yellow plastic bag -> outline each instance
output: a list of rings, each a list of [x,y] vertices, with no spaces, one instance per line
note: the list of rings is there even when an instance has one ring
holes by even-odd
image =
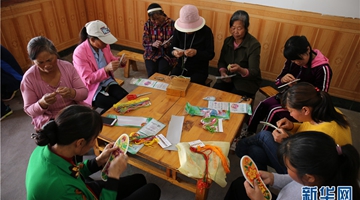
[[[189,177],[195,178],[199,178],[199,179],[204,177],[205,167],[205,160],[202,154],[195,153],[190,151],[190,146],[188,142],[177,143],[177,146],[180,163],[180,166],[178,170],[183,174]],[[220,158],[217,156],[215,152],[209,153],[208,177],[222,187],[225,187],[227,183],[225,179],[226,179],[226,174],[221,162]],[[225,142],[209,141],[205,142],[203,141],[204,144],[218,146],[222,151],[225,157],[229,156],[228,155],[230,146],[230,142]],[[228,166],[230,166],[230,162],[228,158],[227,158]]]

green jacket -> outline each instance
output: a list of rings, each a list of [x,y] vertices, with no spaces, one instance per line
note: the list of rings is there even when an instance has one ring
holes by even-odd
[[[239,74],[231,78],[236,89],[242,91],[249,93],[255,94],[259,88],[262,80],[261,75],[260,66],[260,56],[261,46],[258,40],[249,33],[247,33],[243,41],[239,47],[234,50],[234,40],[233,36],[230,36],[225,39],[223,45],[218,63],[218,69],[224,68],[227,69],[228,64],[239,64],[240,66],[249,70],[249,74],[247,77],[243,77]]]
[[[80,176],[75,177],[75,173],[71,170],[74,166],[69,162],[49,150],[48,146],[37,146],[30,157],[26,175],[26,179],[25,181],[27,193],[27,199],[45,200],[50,199],[77,199],[82,200],[84,196],[87,199],[96,199],[86,186]],[[109,178],[100,195],[100,199],[116,199],[117,194],[116,190],[118,186],[118,180]],[[97,165],[95,158],[94,159],[85,161],[83,167],[79,170],[82,177],[87,177],[100,169]]]

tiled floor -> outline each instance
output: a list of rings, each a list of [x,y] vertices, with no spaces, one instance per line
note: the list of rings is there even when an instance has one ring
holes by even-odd
[[[9,102],[14,113],[7,118],[1,121],[1,189],[1,199],[26,199],[25,180],[25,176],[28,159],[36,144],[30,139],[30,135],[33,131],[33,127],[31,124],[31,119],[23,112],[23,102],[19,92],[14,99]],[[146,175],[148,181],[155,183],[161,188],[162,192],[161,200],[173,200],[194,199],[194,194],[176,186],[170,183],[138,169],[129,165],[125,174],[142,173]],[[351,129],[353,134],[353,142],[356,148],[360,151],[360,130],[359,123],[360,113],[344,109],[340,109],[347,117],[351,125]],[[139,77],[146,78],[146,71],[143,63],[138,63],[139,72],[130,71],[130,78],[123,78],[123,70],[119,70],[115,73],[115,77],[125,80],[124,88],[129,92],[133,90],[136,86],[129,84],[130,80],[134,77]],[[240,176],[241,174],[239,167],[239,158],[230,153],[229,158],[231,166],[230,169],[231,171],[227,178],[228,183]],[[216,184],[212,184],[210,190],[208,199],[213,200],[223,199],[224,196],[229,186],[229,184],[224,188],[222,188]],[[257,93],[254,105],[257,105],[259,101],[264,99],[264,95]],[[71,56],[64,58],[71,61]],[[100,177],[96,173],[95,178]],[[87,155],[88,158],[94,155]]]

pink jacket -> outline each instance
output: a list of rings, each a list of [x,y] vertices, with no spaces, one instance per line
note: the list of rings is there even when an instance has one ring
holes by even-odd
[[[94,56],[89,43],[88,39],[77,46],[73,54],[73,64],[78,73],[86,87],[87,87],[89,91],[89,95],[85,101],[87,104],[92,105],[92,100],[99,85],[101,81],[106,80],[110,76],[106,73],[104,68],[98,69],[97,63]],[[103,49],[102,49],[106,62],[109,63],[112,61],[119,60],[119,58],[114,56],[113,55],[110,49],[110,45],[108,45]]]
[[[74,104],[85,104],[82,100],[85,100],[88,95],[88,91],[87,89],[81,80],[78,74],[72,65],[72,64],[67,61],[57,59],[57,65],[61,73],[60,80],[58,86],[54,87],[51,86],[42,80],[39,70],[37,66],[33,66],[26,71],[23,77],[20,87],[24,102],[24,110],[32,119],[32,123],[37,131],[47,122],[51,119],[55,118],[59,111],[69,105]],[[47,109],[43,109],[38,102],[42,98],[44,94],[49,93],[55,92],[58,87],[66,87],[75,89],[76,95],[74,99],[69,99],[63,98],[59,95],[57,95],[57,100],[53,105],[49,105]]]

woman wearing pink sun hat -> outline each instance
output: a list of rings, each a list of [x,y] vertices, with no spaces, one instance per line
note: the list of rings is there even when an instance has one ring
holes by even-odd
[[[214,47],[214,41],[212,32],[210,28],[205,25],[205,19],[199,15],[198,10],[194,5],[186,5],[181,8],[180,13],[180,17],[175,22],[175,28],[172,45],[171,47],[172,51],[172,55],[178,58],[178,62],[177,66],[173,69],[172,74],[175,75],[181,75],[185,76],[190,77],[192,82],[204,85],[206,80],[208,76],[208,71],[209,61],[215,56]]]

